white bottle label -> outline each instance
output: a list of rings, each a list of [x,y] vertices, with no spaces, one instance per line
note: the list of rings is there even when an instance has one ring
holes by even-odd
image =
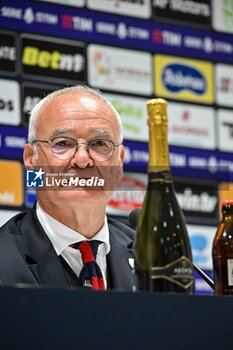
[[[228,259],[227,262],[227,268],[228,280],[228,284],[229,286],[233,286],[233,259]]]

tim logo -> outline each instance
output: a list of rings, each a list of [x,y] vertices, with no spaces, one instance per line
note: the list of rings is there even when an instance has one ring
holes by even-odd
[[[39,170],[27,170],[27,187],[43,187],[44,185],[44,179],[43,174],[46,172],[44,172],[41,167]]]

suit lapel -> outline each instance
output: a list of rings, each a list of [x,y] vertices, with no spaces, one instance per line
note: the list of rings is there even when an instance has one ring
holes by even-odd
[[[109,222],[110,240],[111,250],[107,257],[108,272],[109,276],[110,287],[115,289],[132,290],[133,284],[133,273],[132,268],[129,263],[129,259],[133,257],[133,251],[132,246],[133,240],[118,227],[113,226]]]
[[[39,222],[34,208],[27,213],[27,219],[23,220],[22,229],[22,234],[24,239],[25,249],[25,258],[28,265],[39,284],[44,285],[63,286],[74,285],[70,278],[67,278],[67,274],[63,265],[64,265],[57,255],[51,243]],[[107,257],[108,274],[109,274],[111,288],[117,289],[132,290],[133,282],[133,277],[132,268],[129,263],[129,258],[133,258],[133,252],[132,247],[133,239],[132,230],[123,225],[115,223],[113,225],[110,219],[109,222],[110,240],[111,250]]]
[[[22,234],[24,239],[25,247],[25,258],[28,265],[35,277],[39,284],[44,285],[68,285],[66,277],[62,264],[53,247],[51,243],[39,222],[35,212],[35,206],[28,214],[27,220],[24,220],[22,230]]]

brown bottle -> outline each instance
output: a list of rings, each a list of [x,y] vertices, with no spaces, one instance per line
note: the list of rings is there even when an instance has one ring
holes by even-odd
[[[212,255],[213,261],[214,282],[215,286],[215,294],[220,295],[233,295],[233,200],[228,200],[221,203],[222,209],[222,219],[216,233],[213,243]]]

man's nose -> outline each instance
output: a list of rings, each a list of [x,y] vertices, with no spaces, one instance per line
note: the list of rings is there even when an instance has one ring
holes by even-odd
[[[71,160],[71,164],[74,166],[75,165],[79,167],[80,168],[84,168],[88,167],[93,166],[93,162],[92,158],[91,158],[88,150],[88,146],[86,142],[81,142],[77,144],[76,152]]]

